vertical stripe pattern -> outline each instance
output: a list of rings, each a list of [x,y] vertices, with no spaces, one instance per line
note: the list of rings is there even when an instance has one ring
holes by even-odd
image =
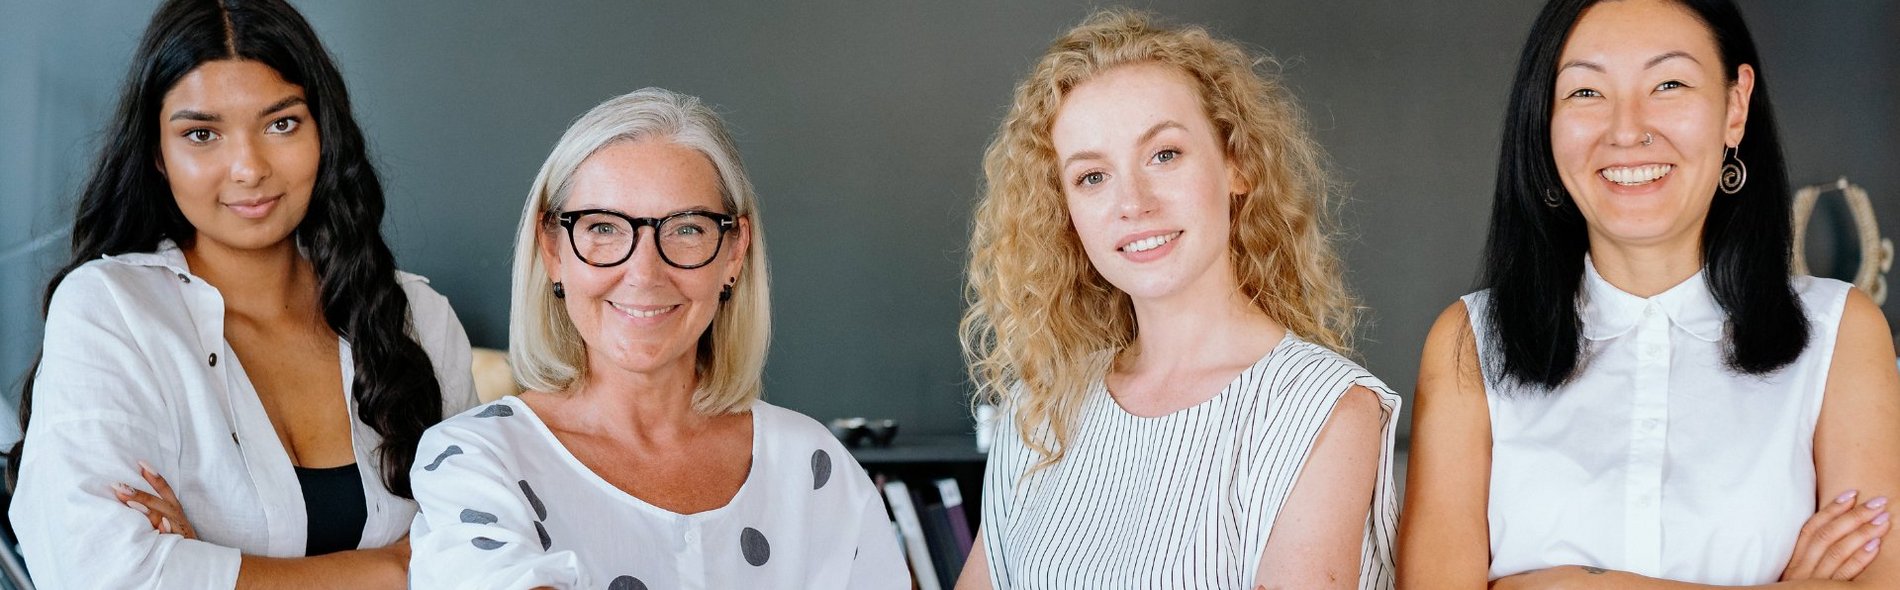
[[[1205,403],[1160,417],[1136,417],[1117,406],[1099,379],[1091,386],[1063,461],[1024,477],[1038,457],[1018,437],[1012,412],[1003,412],[984,481],[983,540],[995,588],[1250,588],[1279,510],[1289,496],[1313,444],[1340,396],[1354,384],[1376,392],[1385,411],[1379,474],[1362,549],[1360,589],[1384,589],[1393,587],[1392,542],[1396,533],[1396,501],[1390,457],[1400,397],[1359,366],[1329,350],[1290,336]]]

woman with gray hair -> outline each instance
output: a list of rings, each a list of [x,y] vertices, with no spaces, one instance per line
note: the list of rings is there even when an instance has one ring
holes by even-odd
[[[564,133],[536,178],[522,214],[513,270],[510,356],[516,378],[528,392],[469,410],[427,431],[411,476],[421,510],[412,527],[411,584],[419,588],[903,588],[909,580],[877,492],[865,473],[829,432],[812,419],[758,400],[769,333],[769,302],[761,223],[754,196],[727,130],[711,109],[689,96],[651,87],[608,100],[582,116]]]

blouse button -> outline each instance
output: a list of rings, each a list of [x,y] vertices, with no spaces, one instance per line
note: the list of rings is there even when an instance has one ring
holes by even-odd
[[[218,359],[216,353],[210,353],[208,361],[210,366],[214,368],[217,364]]]

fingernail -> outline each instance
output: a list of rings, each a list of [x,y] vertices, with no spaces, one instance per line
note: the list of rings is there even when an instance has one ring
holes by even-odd
[[[131,488],[127,484],[121,483],[113,483],[113,489],[118,492],[124,494],[131,494]]]
[[[125,504],[129,507],[134,509],[143,514],[149,514],[150,511],[147,507],[140,503],[131,501],[126,501]]]
[[[1884,507],[1888,501],[1888,497],[1882,496],[1869,501],[1866,505],[1868,508],[1877,509]]]
[[[172,525],[167,517],[161,517],[161,522],[164,532],[169,533],[173,532],[173,528]]]
[[[156,474],[156,471],[146,462],[140,459],[137,463],[143,472],[147,474]]]
[[[1875,526],[1885,525],[1890,519],[1890,513],[1883,512],[1871,521]]]
[[[1857,490],[1848,490],[1837,497],[1835,501],[1837,504],[1850,502],[1857,496],[1858,492]]]
[[[1874,538],[1867,543],[1862,550],[1869,552],[1874,552],[1879,548],[1881,539],[1879,538]]]

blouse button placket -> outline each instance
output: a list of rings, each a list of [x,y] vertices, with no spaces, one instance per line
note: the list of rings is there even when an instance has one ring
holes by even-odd
[[[1660,575],[1662,552],[1662,475],[1666,449],[1670,364],[1670,322],[1655,301],[1648,301],[1634,332],[1634,347],[1637,359],[1633,382],[1625,514],[1625,543],[1626,559],[1632,572],[1647,575]]]

